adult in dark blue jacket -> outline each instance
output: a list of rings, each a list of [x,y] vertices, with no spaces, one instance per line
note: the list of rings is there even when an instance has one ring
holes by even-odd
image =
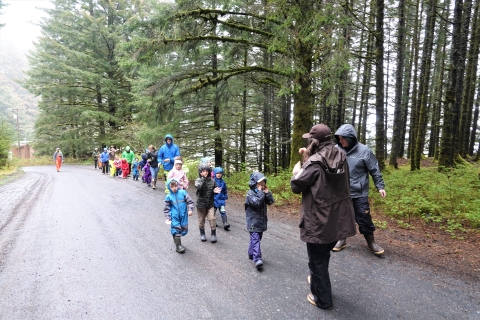
[[[100,160],[102,163],[102,172],[103,174],[107,173],[108,175],[109,171],[109,154],[107,148],[104,148],[102,153],[100,155]]]
[[[162,165],[164,170],[164,175],[165,181],[169,171],[173,169],[174,165],[174,159],[176,156],[180,156],[180,152],[179,148],[174,142],[172,134],[167,134],[164,139],[165,143],[163,146],[161,146],[158,152],[158,163]]]
[[[356,224],[358,224],[360,233],[364,235],[368,246],[376,255],[380,255],[384,253],[384,249],[375,243],[374,235],[375,227],[372,220],[368,199],[369,189],[369,175],[371,175],[375,185],[383,199],[386,195],[385,186],[378,164],[377,160],[368,146],[358,142],[356,132],[353,126],[349,124],[344,124],[336,131],[335,136],[338,142],[338,146],[346,152],[350,175],[350,192],[354,207]],[[346,239],[340,239],[332,250],[339,251],[346,247]]]

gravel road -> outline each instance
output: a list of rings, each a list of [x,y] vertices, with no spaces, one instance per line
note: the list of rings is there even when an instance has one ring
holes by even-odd
[[[58,174],[54,166],[26,167],[24,176],[0,187],[0,319],[480,319],[480,285],[444,275],[404,261],[395,261],[386,254],[384,258],[377,258],[362,245],[351,245],[340,253],[333,253],[330,266],[335,308],[330,311],[321,310],[309,304],[306,299],[309,289],[306,279],[308,272],[306,246],[299,240],[297,224],[272,217],[262,243],[264,267],[262,272],[257,271],[247,256],[248,234],[245,230],[243,203],[226,202],[232,228],[228,233],[219,227],[217,244],[199,242],[196,212],[190,219],[189,234],[181,240],[188,251],[183,255],[177,254],[163,215],[163,180],[157,190],[150,189],[139,181],[111,178],[88,166],[64,165]],[[194,189],[188,191],[194,199]]]

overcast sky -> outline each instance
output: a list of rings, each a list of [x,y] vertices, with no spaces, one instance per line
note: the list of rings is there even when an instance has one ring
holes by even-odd
[[[33,43],[40,34],[40,28],[34,24],[40,22],[43,15],[43,12],[37,9],[37,7],[52,7],[50,0],[3,0],[2,2],[8,5],[2,9],[0,17],[0,23],[6,25],[2,28],[0,28],[0,46],[9,45],[13,45],[25,51],[33,48]]]

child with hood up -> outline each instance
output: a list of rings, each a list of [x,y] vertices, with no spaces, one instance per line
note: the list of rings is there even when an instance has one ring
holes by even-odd
[[[150,166],[149,162],[146,162],[146,163],[142,169],[143,175],[142,179],[146,182],[148,187],[151,187],[152,176],[151,173]]]
[[[204,225],[205,225],[205,218],[209,221],[211,232],[211,242],[213,243],[217,242],[216,231],[216,223],[214,213],[214,194],[218,193],[222,190],[216,186],[215,180],[211,178],[211,168],[205,164],[200,164],[199,169],[198,167],[199,177],[195,181],[197,200],[197,211],[199,224],[200,234],[201,235],[200,239],[203,243],[206,241]]]
[[[167,187],[170,192],[166,195],[165,200],[164,212],[166,219],[166,223],[171,225],[170,230],[173,237],[176,248],[176,252],[184,254],[185,250],[181,243],[181,237],[186,235],[188,232],[188,217],[193,214],[194,202],[185,190],[179,189],[179,181],[174,178],[167,180]]]
[[[122,176],[124,179],[128,176],[130,172],[129,171],[130,167],[128,162],[127,159],[123,158],[121,160],[121,166]]]
[[[136,157],[133,162],[132,165],[132,176],[133,180],[137,180],[138,181],[139,174],[139,170],[140,168],[138,158]]]
[[[188,184],[189,182],[185,171],[183,169],[182,171],[183,164],[183,160],[181,156],[176,156],[174,162],[174,167],[168,174],[167,179],[171,179],[173,178],[177,179],[179,184],[178,185],[179,189],[185,190],[188,188]]]
[[[122,173],[121,161],[118,156],[115,156],[115,160],[113,162],[115,172],[114,175],[115,177],[121,175]]]
[[[263,232],[267,230],[267,224],[268,220],[267,213],[267,205],[270,205],[274,203],[274,199],[266,184],[267,179],[261,172],[255,172],[250,175],[249,185],[250,189],[247,193],[245,202],[245,206],[247,230],[250,232],[250,241],[248,251],[249,259],[253,260],[257,269],[259,269],[263,267],[262,255],[260,245],[263,234]]]
[[[217,208],[220,213],[223,222],[224,230],[228,231],[230,227],[228,223],[227,216],[225,209],[226,201],[228,198],[228,193],[227,186],[226,182],[222,179],[223,175],[223,169],[220,167],[216,167],[213,171],[214,175],[214,179],[217,187],[221,189],[220,193],[215,194],[214,199],[214,214],[216,214]]]

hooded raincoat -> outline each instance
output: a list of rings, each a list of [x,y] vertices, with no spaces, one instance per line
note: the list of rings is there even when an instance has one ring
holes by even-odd
[[[167,188],[169,189],[170,193],[166,195],[165,199],[165,203],[164,210],[165,217],[171,220],[171,234],[175,236],[176,235],[180,234],[184,237],[188,232],[188,211],[193,211],[194,206],[194,202],[185,190],[178,189],[175,193],[171,191],[170,183],[177,180],[173,178],[167,181]]]
[[[215,194],[214,199],[214,206],[215,208],[219,208],[225,205],[228,198],[228,191],[226,182],[223,179],[223,169],[220,167],[216,167],[213,171],[214,175],[214,179],[217,186],[217,187],[221,188],[221,192],[217,194]],[[222,173],[222,178],[218,179],[216,176],[217,173]]]
[[[180,152],[179,147],[175,144],[174,143],[173,137],[171,134],[167,134],[164,139],[165,143],[159,150],[158,153],[158,160],[159,164],[163,165],[164,170],[166,171],[170,171],[174,166],[174,159],[176,156],[180,156]],[[169,144],[166,142],[167,138],[171,139],[171,143]],[[167,159],[171,160],[167,162],[164,161]]]
[[[300,228],[300,237],[303,242],[322,244],[328,244],[344,238],[356,235],[355,216],[349,189],[349,171],[345,153],[336,147],[332,141],[326,141],[321,143],[319,151],[308,158],[300,170],[290,181],[293,193],[302,193],[302,200]]]
[[[352,138],[356,142],[353,147],[346,149],[339,144],[338,147],[344,149],[347,155],[347,160],[349,168],[350,178],[350,189],[351,197],[354,198],[367,197],[369,193],[369,179],[368,172],[372,177],[377,190],[385,190],[385,184],[379,168],[377,160],[369,147],[361,143],[357,142],[357,137],[356,132],[353,126],[349,124],[344,124],[334,133],[338,141],[338,136],[348,137]]]
[[[247,232],[262,232],[267,230],[268,217],[267,216],[267,205],[270,205],[274,203],[274,199],[271,192],[266,193],[257,189],[257,183],[262,179],[266,180],[265,176],[259,172],[255,172],[250,175],[249,185],[250,189],[247,193],[245,203],[246,220],[247,228]]]

